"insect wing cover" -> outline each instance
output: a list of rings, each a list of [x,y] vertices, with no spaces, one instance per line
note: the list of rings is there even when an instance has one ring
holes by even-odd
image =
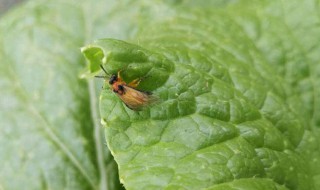
[[[121,100],[125,103],[128,108],[135,110],[141,110],[141,109],[157,102],[159,98],[153,95],[149,92],[146,92],[135,89],[128,86],[124,86],[124,92],[122,95],[118,94],[117,94]]]

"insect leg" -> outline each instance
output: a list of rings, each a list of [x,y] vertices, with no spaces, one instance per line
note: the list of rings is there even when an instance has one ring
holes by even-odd
[[[123,81],[120,74],[122,70],[119,70],[117,74],[117,79],[118,81],[116,82],[123,82]]]
[[[132,81],[128,84],[129,87],[136,88],[138,86],[142,79],[141,78],[137,78],[139,79],[136,79]]]
[[[143,80],[149,76],[143,76],[145,77],[138,78],[130,82],[128,85],[129,86],[133,88],[136,88],[142,80]]]

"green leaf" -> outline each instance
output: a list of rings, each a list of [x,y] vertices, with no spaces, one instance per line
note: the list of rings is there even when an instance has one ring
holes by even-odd
[[[82,80],[78,78],[78,74],[85,64],[79,48],[85,43],[99,37],[99,32],[111,31],[115,28],[109,26],[103,18],[109,18],[111,7],[102,1],[96,1],[97,5],[76,1],[71,2],[59,1],[30,1],[24,5],[17,8],[2,18],[0,22],[1,33],[0,42],[0,91],[1,95],[0,104],[0,189],[106,189],[110,190],[123,189],[119,182],[117,167],[105,144],[103,132],[99,119],[97,99],[102,84],[96,84],[91,80]],[[121,37],[120,31],[117,36]],[[93,14],[92,9],[96,10]]]
[[[95,0],[89,1],[31,0],[1,18],[0,29],[0,144],[0,189],[123,189],[118,177],[117,166],[120,171],[120,180],[127,189],[300,189],[320,189],[320,171],[319,130],[320,122],[319,45],[318,41],[319,27],[318,0],[266,1],[174,0],[155,1],[141,0],[112,1]],[[137,89],[152,91],[161,101],[139,112],[128,109],[108,87],[102,90],[100,98],[100,112],[109,148],[117,163],[113,159],[104,143],[103,130],[100,126],[97,101],[103,82],[89,78],[101,72],[99,65],[101,62],[111,75],[122,69],[121,73],[126,82],[141,77],[145,78]],[[82,50],[89,64],[87,66],[80,49]],[[79,75],[90,79],[79,79]]]
[[[99,41],[109,45],[87,46],[88,50],[93,47],[104,53],[106,59],[98,60],[90,59],[91,53],[84,53],[92,66],[102,63],[113,73],[120,70],[127,70],[125,76],[140,76],[148,75],[148,69],[145,69],[145,62],[152,64],[156,67],[166,67],[167,63],[173,64],[174,70],[168,70],[168,75],[155,75],[153,93],[161,99],[160,103],[139,112],[128,109],[115,94],[107,88],[103,90],[100,99],[100,113],[105,124],[108,145],[119,166],[121,181],[127,189],[304,189],[319,189],[319,160],[320,156],[319,145],[319,106],[318,102],[319,92],[319,54],[318,36],[319,32],[317,9],[311,6],[319,2],[310,0],[305,2],[294,1],[278,2],[260,1],[252,4],[250,0],[231,4],[227,7],[214,5],[210,7],[182,5],[168,10],[179,12],[161,20],[144,23],[129,44],[117,41],[121,45],[113,47],[114,40],[107,39]],[[142,57],[136,54],[136,49],[155,54],[166,62],[150,62],[151,56],[144,52]],[[142,90],[150,90],[151,84],[138,87]],[[112,58],[114,54],[121,55],[116,59]],[[166,83],[156,83],[162,78]],[[126,69],[134,64],[134,70]],[[110,54],[111,60],[107,61]]]
[[[161,86],[165,83],[168,78],[169,74],[174,71],[173,64],[166,58],[160,54],[148,51],[138,46],[127,43],[123,41],[110,39],[105,39],[103,40],[99,40],[94,43],[82,48],[82,52],[88,61],[89,63],[89,74],[94,73],[101,71],[100,64],[109,73],[115,74],[119,71],[121,71],[121,77],[123,77],[125,81],[131,81],[137,78],[145,78],[140,83],[140,87],[144,88],[144,90],[153,90]]]

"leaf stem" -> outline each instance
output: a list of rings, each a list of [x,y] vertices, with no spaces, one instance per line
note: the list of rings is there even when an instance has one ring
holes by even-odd
[[[101,125],[99,123],[99,119],[97,103],[97,98],[96,94],[94,81],[92,79],[88,79],[90,80],[87,80],[89,89],[90,103],[91,115],[94,127],[94,137],[95,145],[97,156],[97,160],[99,171],[100,180],[99,189],[102,190],[108,190],[106,178],[107,180],[107,174],[106,169],[104,163],[104,159],[102,137],[101,133],[103,132],[102,129]]]

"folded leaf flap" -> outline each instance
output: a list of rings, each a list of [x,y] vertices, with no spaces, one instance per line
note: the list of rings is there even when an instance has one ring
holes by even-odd
[[[171,61],[161,54],[150,51],[143,48],[137,45],[128,43],[124,41],[112,39],[102,39],[94,42],[94,43],[84,47],[81,50],[85,57],[88,61],[88,73],[92,73],[96,74],[101,70],[99,65],[101,65],[105,68],[107,72],[111,74],[115,74],[119,71],[121,71],[121,76],[124,80],[129,82],[135,79],[139,78],[143,78],[138,88],[145,90],[151,91],[155,89],[160,87],[167,80],[169,76],[174,70],[174,65]]]

